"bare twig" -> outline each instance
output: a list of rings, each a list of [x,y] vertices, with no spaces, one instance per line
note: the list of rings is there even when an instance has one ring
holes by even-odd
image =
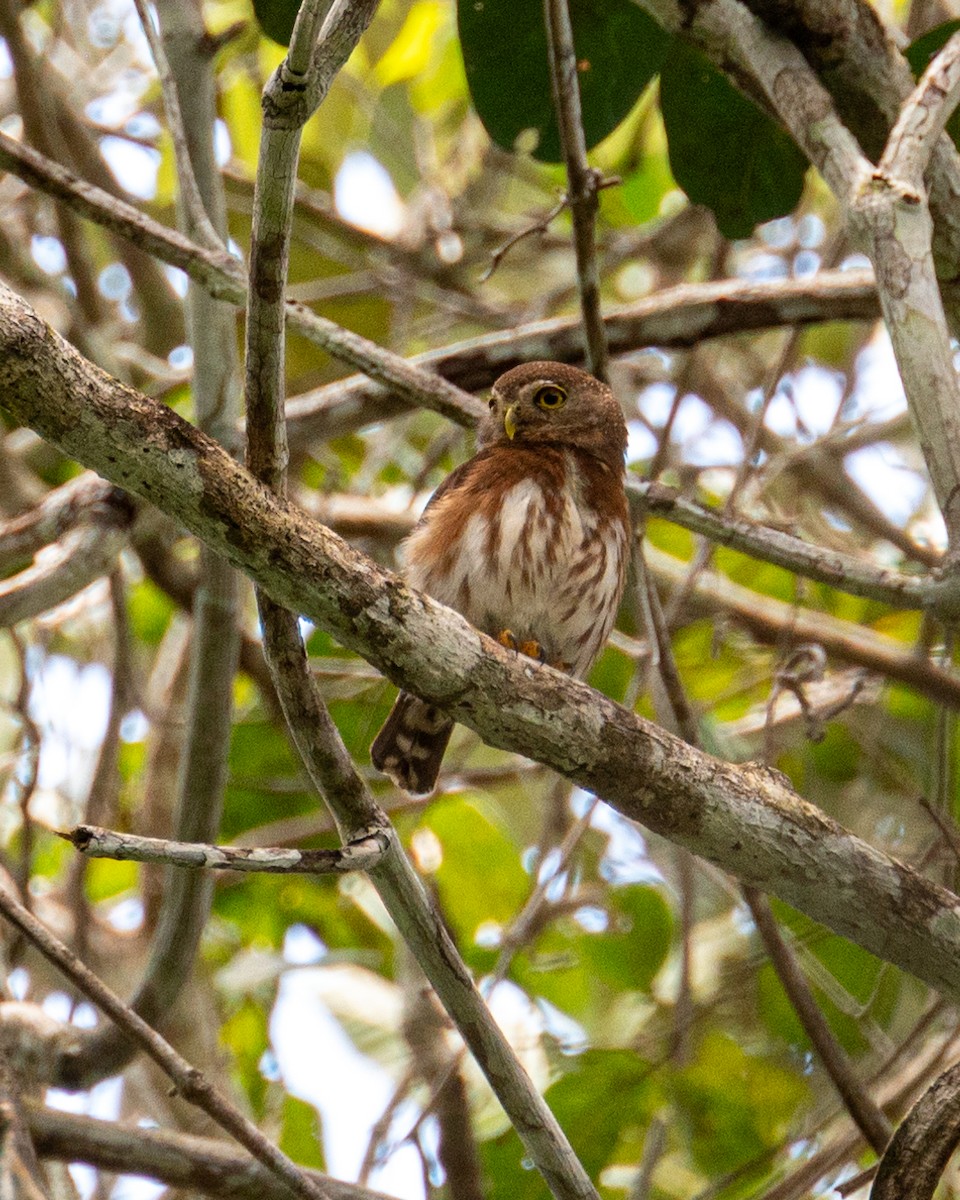
[[[0,582],[0,627],[9,627],[47,611],[66,601],[113,569],[118,555],[128,541],[130,510],[116,523],[85,523],[67,531],[61,540],[41,561],[9,579]]]
[[[250,1120],[241,1113],[207,1081],[201,1072],[180,1056],[164,1038],[128,1006],[91,971],[87,968],[73,952],[49,931],[4,889],[0,888],[0,914],[26,937],[41,954],[108,1016],[127,1037],[150,1057],[171,1079],[182,1097],[202,1110],[239,1142],[260,1162],[277,1174],[295,1194],[306,1200],[328,1200],[322,1188],[270,1142]]]
[[[132,835],[88,825],[80,825],[58,834],[87,857],[166,864],[180,867],[286,874],[324,874],[366,870],[382,858],[385,848],[382,839],[374,833],[338,850],[304,850],[284,848],[242,848],[191,843]]]
[[[702,506],[664,485],[630,479],[627,493],[635,498],[640,508],[703,535],[718,545],[728,546],[756,558],[773,563],[802,576],[822,582],[850,594],[878,600],[897,608],[914,609],[930,607],[946,616],[955,603],[952,584],[933,575],[909,574],[879,567],[842,551],[815,546],[793,535],[754,522],[745,517]]]
[[[110,505],[122,494],[110,484],[90,472],[86,472],[65,484],[50,491],[35,507],[0,525],[0,576],[35,554],[40,549],[61,538],[70,528],[89,518],[90,513],[105,505]]]
[[[571,205],[569,194],[564,192],[556,203],[541,217],[509,237],[491,252],[489,264],[479,277],[478,282],[482,283],[489,280],[507,255],[516,245],[532,235],[545,233],[555,218]],[[619,185],[623,182],[619,176],[611,176],[596,179],[596,191]]]

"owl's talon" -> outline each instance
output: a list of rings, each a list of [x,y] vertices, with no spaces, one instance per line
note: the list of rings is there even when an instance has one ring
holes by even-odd
[[[540,643],[536,640],[518,641],[515,634],[509,629],[504,629],[497,636],[497,640],[502,646],[519,654],[535,659],[541,663],[546,663],[546,654]]]

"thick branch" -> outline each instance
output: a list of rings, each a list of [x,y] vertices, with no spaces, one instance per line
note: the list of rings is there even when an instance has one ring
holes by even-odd
[[[780,775],[759,766],[721,763],[564,675],[517,657],[471,628],[461,617],[405,587],[398,579],[268,492],[224,451],[168,409],[117,383],[89,363],[36,316],[25,302],[3,287],[0,291],[0,395],[5,408],[75,458],[156,504],[261,584],[273,599],[314,621],[399,683],[448,711],[494,746],[517,751],[544,762],[637,820],[760,889],[774,894],[836,931],[944,991],[960,996],[960,904],[956,897],[859,840],[796,795]]]

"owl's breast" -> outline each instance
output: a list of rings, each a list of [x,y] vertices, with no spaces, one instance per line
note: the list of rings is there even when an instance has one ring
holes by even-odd
[[[588,668],[611,630],[622,592],[627,562],[627,532],[621,480],[596,479],[571,452],[553,451],[526,459],[527,469],[513,478],[484,481],[482,471],[441,495],[406,543],[406,574],[411,584],[461,612],[471,623],[493,636],[509,629],[519,642],[538,641],[547,660],[580,675]],[[612,507],[602,501],[610,494],[620,499]]]

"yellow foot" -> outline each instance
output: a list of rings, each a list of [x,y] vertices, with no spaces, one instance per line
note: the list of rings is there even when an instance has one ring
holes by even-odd
[[[545,654],[539,642],[535,640],[518,641],[512,631],[506,629],[501,631],[497,637],[497,641],[506,648],[543,662],[545,661]]]

